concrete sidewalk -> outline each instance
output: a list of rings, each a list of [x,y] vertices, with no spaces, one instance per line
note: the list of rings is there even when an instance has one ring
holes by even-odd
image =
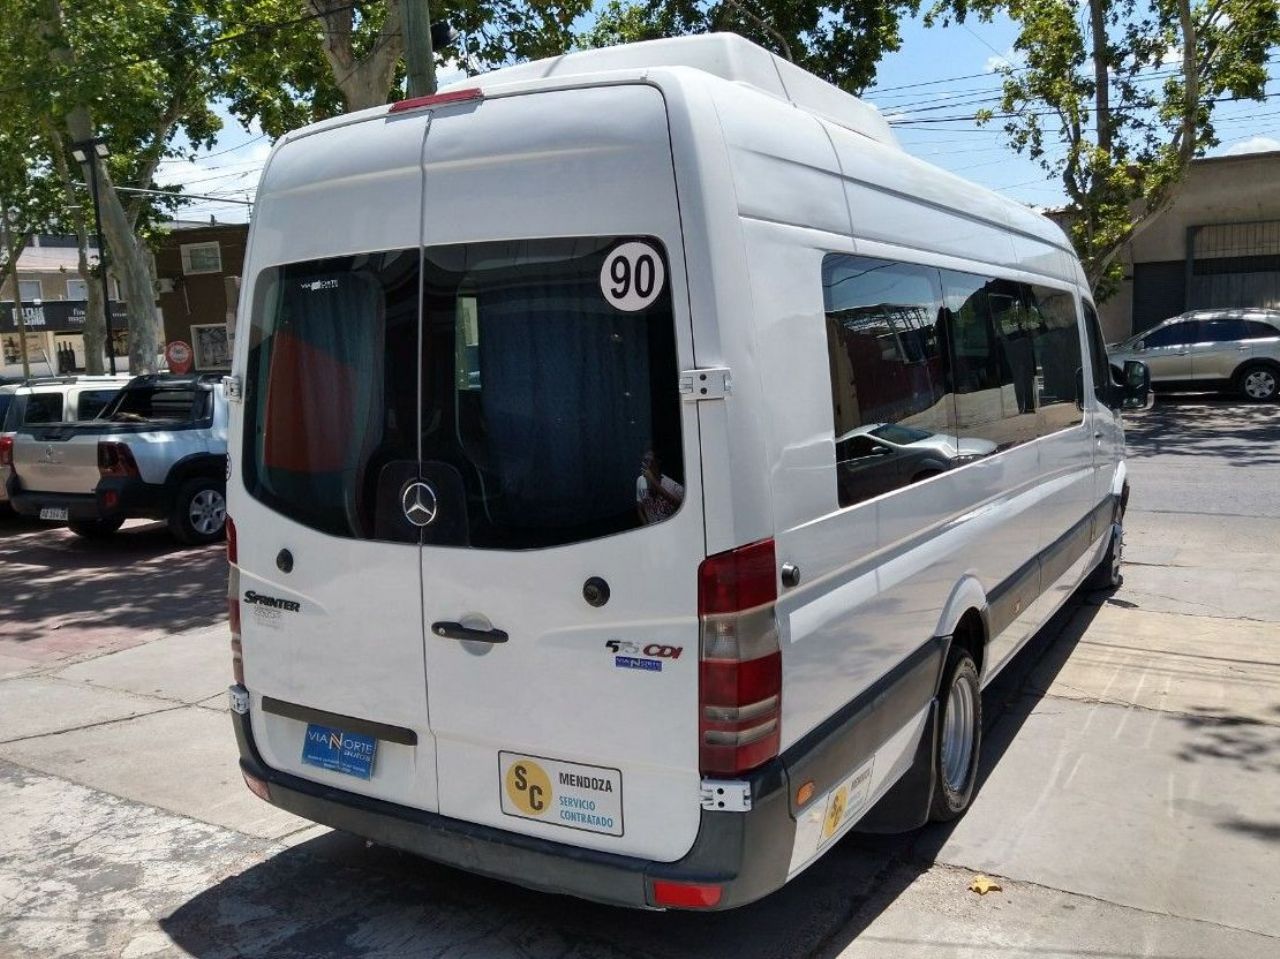
[[[164,638],[35,675],[18,675],[0,681],[0,757],[27,769],[48,773],[107,793],[261,838],[280,838],[311,825],[258,800],[244,786],[238,770],[238,755],[225,707],[230,668],[229,634],[224,624]]]

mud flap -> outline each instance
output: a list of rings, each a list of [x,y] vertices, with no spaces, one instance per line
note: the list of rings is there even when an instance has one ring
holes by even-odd
[[[935,783],[935,765],[933,760],[938,732],[939,705],[936,695],[929,705],[929,711],[922,734],[910,767],[890,789],[854,826],[854,831],[872,833],[894,833],[911,831],[925,825],[929,820],[931,802]]]

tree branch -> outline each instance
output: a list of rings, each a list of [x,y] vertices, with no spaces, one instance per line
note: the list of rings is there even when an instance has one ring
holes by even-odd
[[[170,133],[182,115],[184,108],[181,94],[175,91],[172,96],[168,105],[153,129],[152,141],[143,154],[143,166],[136,183],[139,188],[148,189],[152,187],[155,173],[163,157]],[[126,210],[131,230],[136,228],[136,224],[147,201],[146,194],[138,194],[129,204]]]
[[[776,40],[781,47],[783,54],[788,61],[795,62],[789,45],[782,33],[771,24],[737,0],[724,0],[725,3],[733,8]]]

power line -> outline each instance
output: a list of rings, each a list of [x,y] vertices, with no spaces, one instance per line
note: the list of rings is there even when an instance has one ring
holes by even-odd
[[[939,123],[966,122],[976,122],[976,115],[958,115],[958,116],[925,118],[917,120],[909,119],[889,121],[891,126],[915,125]],[[1202,99],[1198,102],[1203,105],[1227,102],[1261,102],[1280,94],[1274,93],[1265,93],[1258,97],[1242,97],[1232,96]],[[1028,116],[1058,116],[1059,110],[1039,110],[1037,111],[1023,111],[999,113],[992,113],[987,119],[1010,119]],[[1113,107],[1110,112],[1114,115],[1124,112]]]
[[[946,101],[955,106],[969,105],[958,101],[958,97],[981,93],[990,95],[970,103],[997,102],[1003,99],[1003,87],[995,88],[985,86],[971,88],[967,90],[950,92],[925,100],[917,100],[905,103],[883,104],[884,109],[891,111],[917,110],[917,108],[936,109],[942,108],[936,105],[940,99]],[[1182,72],[1181,67],[1175,67],[1145,72],[1131,78],[1135,82],[1151,82],[1178,75]],[[1280,62],[1280,55],[1274,55],[1263,59],[1262,64]],[[874,105],[881,106],[875,100],[868,98]],[[1019,71],[1027,69],[1023,67]]]
[[[236,146],[196,156],[189,161],[182,157],[165,158],[159,162],[163,163],[194,162],[236,152],[268,138],[268,134],[263,133]],[[250,163],[258,161],[238,161],[244,163]],[[219,169],[219,165],[207,169]]]

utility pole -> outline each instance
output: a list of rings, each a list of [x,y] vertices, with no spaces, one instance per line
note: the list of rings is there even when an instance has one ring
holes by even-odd
[[[402,33],[404,41],[407,71],[407,97],[432,96],[436,91],[436,79],[428,0],[401,0]]]

